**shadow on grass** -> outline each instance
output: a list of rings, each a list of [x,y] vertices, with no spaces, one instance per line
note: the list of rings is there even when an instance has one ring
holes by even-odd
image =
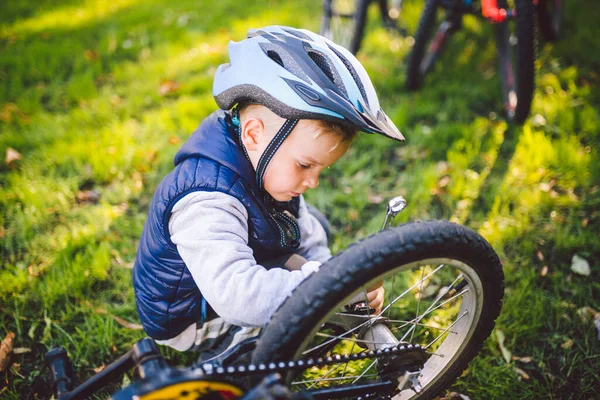
[[[502,183],[506,176],[511,161],[515,152],[522,130],[522,126],[513,125],[509,125],[504,133],[504,138],[498,150],[495,162],[479,191],[479,193],[470,211],[465,223],[467,226],[476,225],[476,221],[482,221],[486,220],[486,216],[492,210],[495,201],[501,194]]]

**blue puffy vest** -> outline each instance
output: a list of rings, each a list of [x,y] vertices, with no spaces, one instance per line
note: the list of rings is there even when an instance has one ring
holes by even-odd
[[[257,186],[255,172],[240,143],[236,127],[232,124],[230,115],[223,111],[216,111],[204,120],[175,156],[175,167],[161,182],[154,195],[142,234],[133,270],[133,281],[137,310],[145,332],[154,339],[164,340],[174,337],[190,325],[204,320],[207,310],[201,294],[190,273],[170,238],[168,224],[172,208],[179,199],[193,191],[217,191],[236,197],[248,211],[249,245],[253,251],[255,259],[259,262],[291,252],[299,246],[299,232],[294,217],[298,218],[299,198],[286,203],[277,202]]]

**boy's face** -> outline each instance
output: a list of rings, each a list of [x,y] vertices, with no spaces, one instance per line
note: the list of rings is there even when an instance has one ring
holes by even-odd
[[[341,136],[328,132],[323,132],[315,138],[315,134],[320,128],[311,120],[300,120],[292,132],[279,148],[268,165],[263,181],[264,188],[276,201],[288,201],[304,193],[310,188],[316,188],[319,183],[319,177],[322,171],[337,161],[348,149],[350,141],[342,141]],[[272,137],[272,135],[264,135],[256,150],[256,154],[249,154],[255,168],[257,161]]]

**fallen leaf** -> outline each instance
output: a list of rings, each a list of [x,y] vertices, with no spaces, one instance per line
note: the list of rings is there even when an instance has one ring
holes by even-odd
[[[585,306],[577,310],[577,314],[585,321],[587,321],[588,317],[590,316],[594,318],[600,319],[600,313],[599,313],[592,308],[587,306]]]
[[[548,266],[544,265],[541,270],[540,272],[540,276],[545,277],[547,275],[548,271]]]
[[[586,219],[583,219],[581,223],[582,227],[585,227],[583,228],[587,227],[588,223],[589,223],[589,219],[588,218],[584,218]]]
[[[564,349],[569,349],[571,348],[573,344],[573,340],[571,339],[569,339],[560,346]]]
[[[541,261],[545,260],[544,259],[544,256],[542,252],[538,250],[537,255],[538,259]]]
[[[496,338],[500,349],[504,359],[505,359],[506,363],[509,364],[511,360],[512,355],[510,351],[504,346],[505,338],[504,332],[498,329],[499,330],[496,330]]]
[[[78,191],[77,196],[77,200],[81,203],[91,203],[95,204],[99,202],[100,197],[100,193],[94,190],[84,190],[82,191]]]
[[[172,144],[176,144],[180,142],[180,139],[176,136],[171,136],[169,139],[169,143]]]
[[[576,254],[574,254],[572,258],[572,261],[571,270],[579,275],[588,276],[590,275],[590,267],[588,261]]]
[[[450,181],[450,177],[446,175],[447,176],[442,177],[438,182],[438,187],[442,188],[446,186],[447,186]]]
[[[106,365],[103,364],[97,367],[92,369],[95,373],[99,373],[100,372],[106,368]]]
[[[512,360],[517,361],[524,363],[529,363],[532,361],[532,357],[527,356],[523,357],[517,356],[512,356]]]
[[[8,165],[10,164],[14,161],[21,159],[21,154],[14,149],[10,147],[8,147],[6,151],[5,164]]]
[[[32,350],[31,348],[21,347],[17,348],[16,347],[13,351],[13,354],[21,354],[31,352]]]
[[[528,380],[530,379],[530,376],[523,370],[517,367],[516,369],[515,367],[515,372],[523,378],[523,379]]]
[[[93,50],[87,49],[84,53],[84,57],[89,61],[94,61],[98,59],[98,54],[97,52]]]
[[[176,82],[172,80],[163,80],[160,85],[159,90],[160,95],[163,96],[176,92],[180,87],[180,85]]]
[[[0,121],[7,122],[5,123],[10,123],[12,120],[13,114],[16,114],[20,112],[20,111],[16,104],[12,103],[8,103],[4,105],[0,111]]]
[[[0,344],[0,372],[4,371],[9,365],[10,355],[13,350],[15,334],[13,332],[9,332]]]
[[[110,316],[111,318],[121,325],[128,329],[136,330],[140,330],[143,329],[142,325],[133,323],[125,320],[117,316],[111,314],[105,310],[100,308],[99,308],[95,310],[96,313]]]
[[[461,393],[455,392],[451,392],[448,396],[437,398],[440,400],[470,400],[470,397]]]
[[[109,100],[112,105],[117,106],[121,104],[122,100],[123,99],[119,96],[115,94],[113,94],[110,98]]]
[[[370,194],[369,193],[368,198],[369,203],[374,204],[379,204],[383,202],[384,201],[384,197],[380,195],[374,194]]]
[[[353,221],[357,221],[359,218],[359,214],[357,210],[355,209],[349,209],[347,213],[349,219]]]

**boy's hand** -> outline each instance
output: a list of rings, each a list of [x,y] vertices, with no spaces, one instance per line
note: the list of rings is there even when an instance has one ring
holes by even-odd
[[[376,309],[376,314],[380,313],[383,307],[384,301],[384,294],[385,294],[383,286],[383,281],[375,283],[376,284],[367,289],[367,296],[369,303],[369,307]]]

